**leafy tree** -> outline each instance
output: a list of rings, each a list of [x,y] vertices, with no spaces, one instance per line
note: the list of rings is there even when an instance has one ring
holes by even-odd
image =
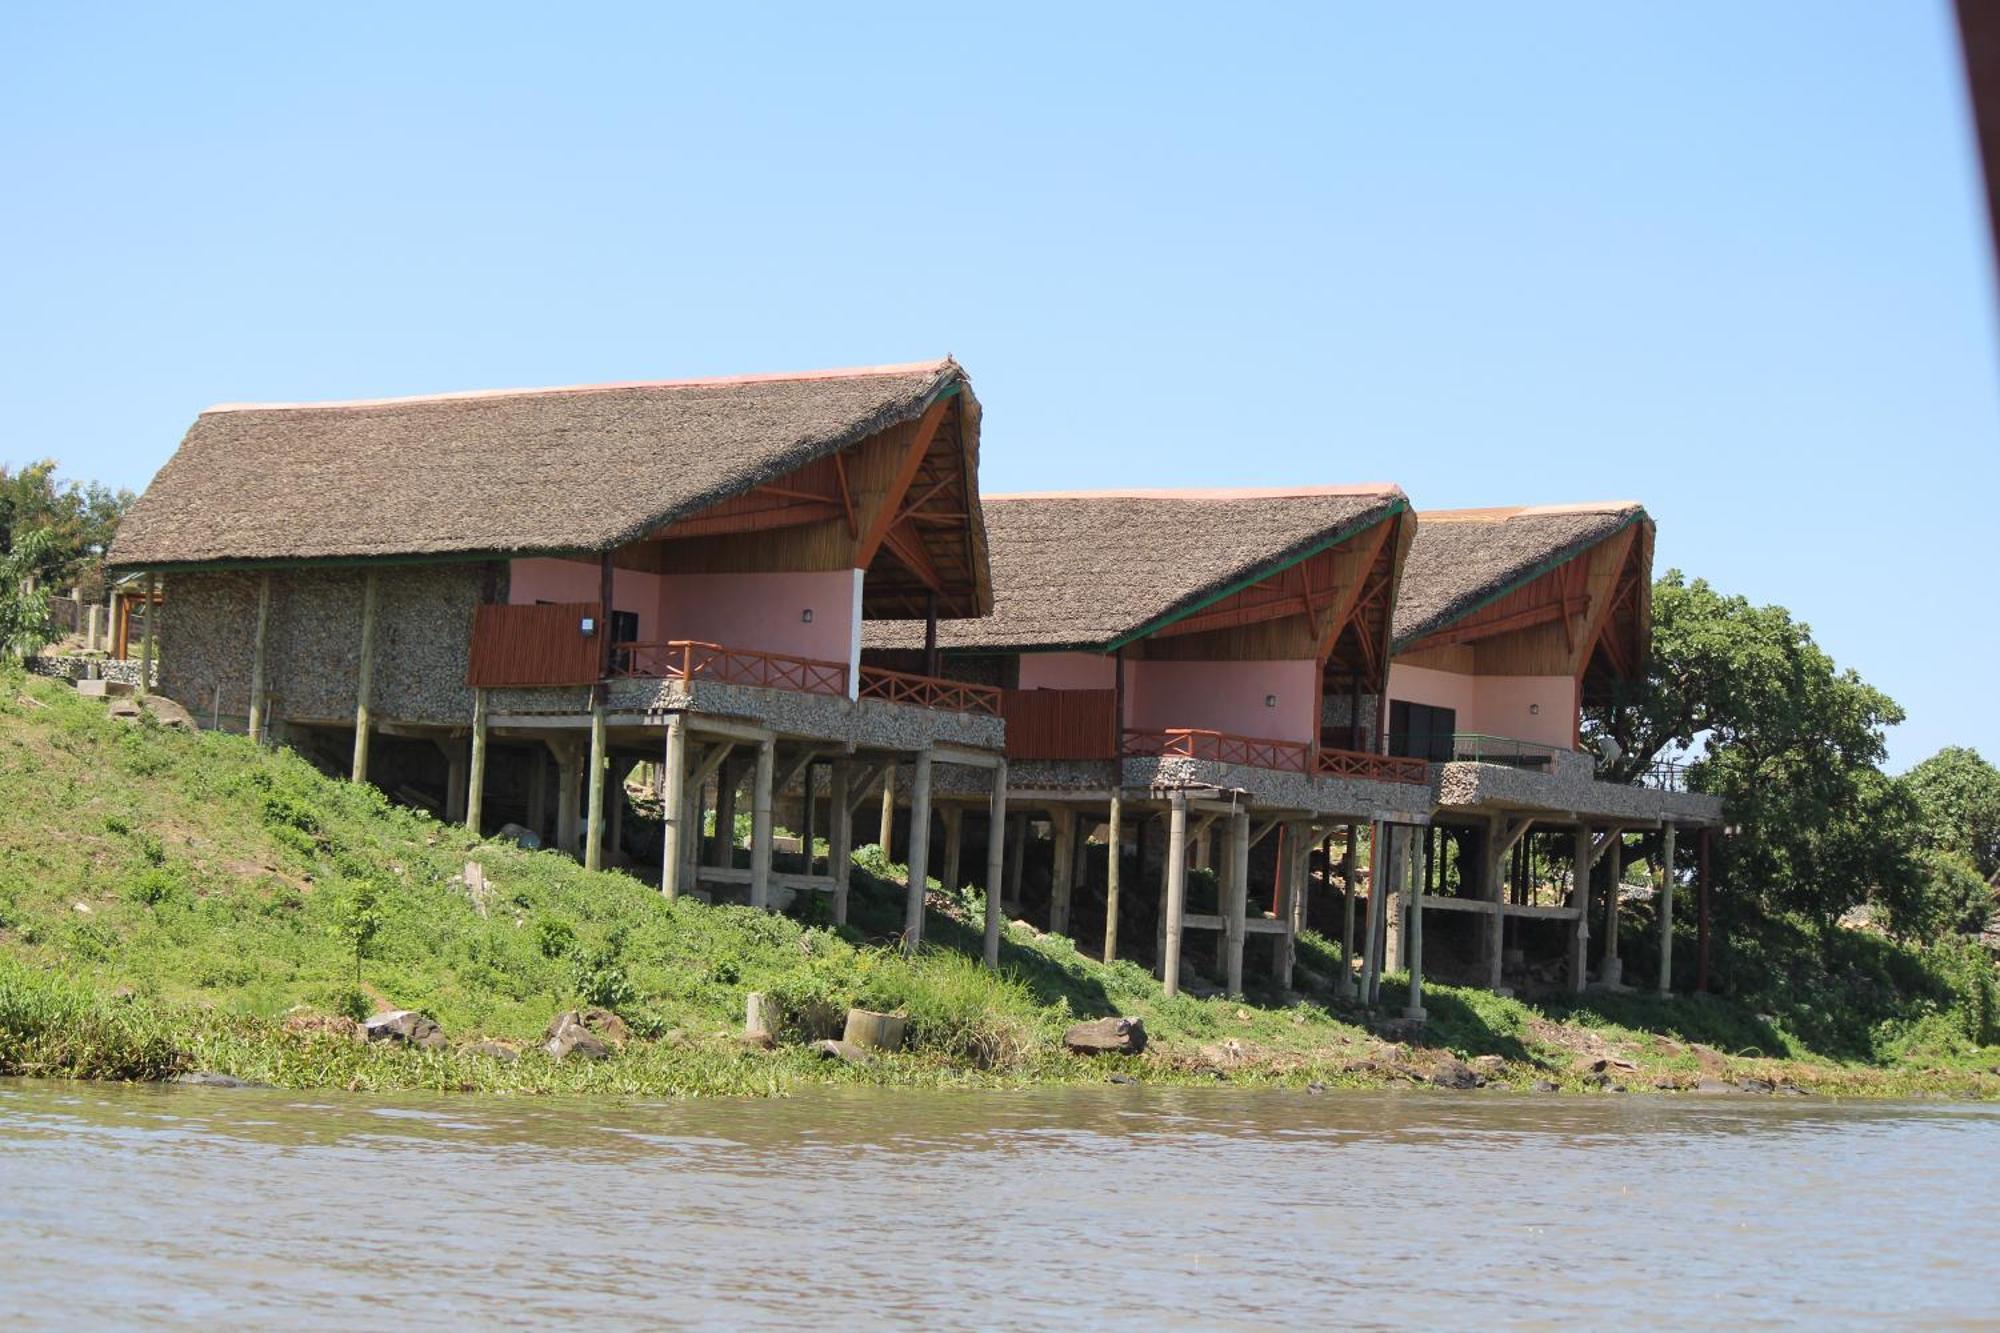
[[[30,586],[39,563],[45,559],[54,537],[44,530],[23,535],[8,552],[0,553],[0,659],[17,660],[35,652],[57,636],[50,613],[49,596],[46,586]]]
[[[1606,776],[1631,781],[1664,753],[1687,753],[1693,760],[1689,779],[1696,788],[1720,795],[1739,835],[1725,840],[1716,870],[1725,890],[1770,909],[1797,912],[1828,925],[1872,894],[1908,897],[1922,873],[1911,848],[1918,807],[1909,792],[1881,772],[1886,729],[1904,718],[1896,702],[1835,662],[1784,607],[1756,606],[1671,570],[1655,584],[1653,647],[1646,677],[1586,718],[1586,737],[1614,736],[1623,751]]]
[[[2000,770],[1984,760],[1974,748],[1947,747],[1914,767],[1903,779],[1918,807],[1926,846],[1967,858],[1980,877],[1990,879],[2000,872]]]
[[[1896,893],[1884,896],[1887,926],[1892,933],[1906,940],[1934,941],[1955,935],[1978,933],[1989,922],[1995,909],[1994,891],[1974,864],[1961,853],[1928,847],[1919,854],[1921,873]]]
[[[0,465],[0,555],[12,556],[31,534],[48,533],[47,545],[40,547],[28,571],[44,582],[59,585],[80,584],[91,599],[102,593],[102,561],[121,519],[135,499],[129,490],[113,490],[99,483],[57,483],[55,461],[45,460],[12,471]]]

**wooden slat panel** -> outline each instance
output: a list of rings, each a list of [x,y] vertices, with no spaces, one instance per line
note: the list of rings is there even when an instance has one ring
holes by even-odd
[[[599,679],[600,638],[579,633],[580,620],[588,616],[597,622],[599,635],[609,632],[598,603],[567,603],[540,605],[479,605],[475,609],[467,682],[473,688],[517,687],[592,684]]]
[[[1005,752],[1008,759],[1083,760],[1113,759],[1117,756],[1116,727],[1117,691],[1109,690],[1014,689],[1002,691],[1002,713],[1005,720]]]

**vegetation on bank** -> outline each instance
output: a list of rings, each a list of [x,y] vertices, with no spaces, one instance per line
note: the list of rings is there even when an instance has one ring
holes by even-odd
[[[563,856],[484,841],[239,737],[121,721],[55,683],[5,673],[0,693],[0,1073],[144,1079],[204,1070],[290,1087],[478,1089],[650,1096],[701,1093],[772,1094],[822,1082],[988,1086],[1106,1079],[1358,1085],[1469,1078],[1523,1087],[1676,1086],[1757,1079],[1838,1093],[2000,1095],[1991,963],[1969,951],[1923,950],[1836,927],[1807,943],[1771,927],[1736,948],[1772,950],[1765,987],[1737,998],[1609,995],[1539,1005],[1448,987],[1426,987],[1427,1029],[1376,1026],[1326,993],[1167,999],[1140,966],[1086,960],[1065,939],[1010,925],[999,975],[978,965],[978,891],[931,893],[927,948],[910,958],[893,947],[904,888],[873,847],[858,854],[853,925],[835,931],[811,899],[793,917],[676,901],[618,872],[588,873]],[[773,1051],[740,1039],[746,995],[771,994],[796,1023],[852,1004],[910,1015],[910,1050],[859,1065],[821,1060],[795,1025]],[[633,1035],[625,1050],[604,1062],[551,1061],[537,1043],[557,1012],[588,1005],[615,1011]],[[434,1016],[455,1045],[439,1052],[354,1041],[337,1018],[389,1006]],[[1059,1039],[1068,1023],[1113,1012],[1142,1017],[1153,1043],[1143,1056],[1093,1059],[1066,1054]],[[1334,976],[1337,950],[1311,936],[1302,943],[1301,975]],[[466,861],[481,863],[484,892],[465,885]],[[1400,1013],[1403,996],[1392,978],[1382,1012]]]

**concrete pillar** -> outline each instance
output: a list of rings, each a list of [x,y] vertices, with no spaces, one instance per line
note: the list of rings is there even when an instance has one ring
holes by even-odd
[[[573,856],[580,853],[579,820],[584,774],[584,757],[580,747],[571,741],[556,753],[557,781],[556,839],[559,849]]]
[[[364,576],[362,614],[351,779],[357,783],[367,781],[369,754],[372,691],[378,610],[378,573],[371,568]],[[149,607],[146,638],[151,641],[155,608]]]
[[[836,924],[844,925],[847,921],[851,867],[853,813],[851,792],[852,766],[848,761],[837,761],[832,765],[829,788],[829,872],[833,880],[833,913]]]
[[[877,841],[882,850],[884,859],[893,863],[893,839],[897,766],[892,763],[884,772],[878,837]]]
[[[1346,843],[1342,860],[1343,889],[1341,973],[1337,979],[1336,993],[1340,998],[1353,999],[1355,994],[1354,956],[1357,916],[1356,890],[1358,867],[1358,824],[1349,824],[1346,829]]]
[[[1605,911],[1605,934],[1601,946],[1600,981],[1607,986],[1618,986],[1622,980],[1622,963],[1618,955],[1619,897],[1623,866],[1623,830],[1613,830],[1605,858],[1608,863],[1608,888]]]
[[[686,773],[685,768],[682,783],[683,835],[681,839],[680,864],[680,885],[683,891],[690,891],[698,886],[702,847],[701,833],[705,811],[705,799],[704,788],[706,775],[697,780]]]
[[[1249,844],[1249,814],[1240,808],[1229,817],[1224,836],[1223,892],[1225,963],[1225,985],[1230,996],[1241,996],[1243,988],[1243,962],[1247,914],[1247,887]]]
[[[1409,833],[1398,825],[1389,834],[1389,861],[1384,899],[1382,973],[1396,970],[1401,966],[1404,894],[1405,886],[1404,866],[1408,856]]]
[[[658,778],[662,788],[661,795],[663,826],[662,871],[661,893],[670,900],[676,899],[683,888],[683,878],[689,832],[686,774],[687,728],[685,714],[675,713],[668,715],[663,743],[663,762]]]
[[[942,808],[942,816],[945,828],[945,838],[940,880],[948,891],[955,891],[963,886],[961,875],[962,842],[964,807],[954,804]]]
[[[1662,846],[1658,893],[1659,941],[1659,972],[1657,990],[1663,996],[1672,993],[1673,906],[1674,884],[1673,871],[1675,852],[1676,827],[1669,822],[1662,828]]]
[[[926,748],[916,754],[911,793],[911,818],[908,842],[908,880],[903,947],[905,951],[912,951],[922,942],[924,906],[928,868],[932,787],[932,753]]]
[[[999,889],[1003,879],[1006,841],[1003,834],[1007,824],[1008,770],[1003,760],[995,767],[989,811],[984,936],[984,961],[989,968],[998,966],[1001,925],[1001,907]]]
[[[1581,994],[1587,986],[1590,895],[1589,889],[1593,863],[1591,853],[1592,832],[1587,825],[1579,825],[1575,831],[1575,846],[1573,858],[1573,880],[1570,901],[1576,912],[1571,931],[1568,965],[1568,974],[1571,992]]]
[[[716,774],[717,791],[715,811],[714,836],[709,849],[709,864],[719,867],[727,867],[733,864],[736,801],[743,774],[741,766],[725,760]]]
[[[110,655],[120,658],[124,656],[120,643],[121,613],[124,608],[124,594],[117,589],[110,592],[107,622],[107,641],[105,648]]]
[[[1389,860],[1385,843],[1388,826],[1378,821],[1371,823],[1369,912],[1363,959],[1361,997],[1365,1004],[1373,1006],[1379,998],[1381,943],[1383,936],[1381,925],[1386,897]]]
[[[260,577],[253,645],[253,659],[250,685],[247,733],[253,741],[262,744],[265,732],[267,651],[271,596],[271,574],[265,573]],[[94,627],[96,610],[93,606],[91,610]]]
[[[1505,991],[1504,980],[1505,881],[1502,871],[1504,854],[1502,847],[1505,820],[1496,816],[1487,823],[1482,844],[1482,867],[1484,895],[1491,907],[1482,955],[1488,965],[1488,988],[1498,993]]]
[[[465,814],[466,828],[477,837],[483,832],[484,795],[488,749],[487,695],[485,689],[475,689],[474,695],[473,721]]]
[[[1052,812],[1051,819],[1053,839],[1050,920],[1049,930],[1053,933],[1067,935],[1074,879],[1077,818],[1074,810],[1059,808]]]
[[[1187,831],[1187,796],[1177,789],[1171,794],[1168,845],[1163,888],[1164,944],[1161,957],[1161,972],[1165,996],[1171,997],[1178,994],[1182,928],[1189,849]]]
[[[607,866],[621,866],[627,863],[623,848],[623,836],[625,816],[628,804],[627,784],[633,764],[615,759],[610,760],[610,770],[607,776],[605,793],[606,809],[603,817],[605,829],[602,863]]]
[[[1008,845],[1006,851],[1007,860],[1006,889],[1003,901],[1006,909],[1017,912],[1021,909],[1023,869],[1025,862],[1025,841],[1028,821],[1025,812],[1013,815],[1007,829]]]
[[[599,703],[592,708],[587,776],[587,797],[585,813],[585,838],[584,867],[589,870],[600,870],[603,864],[605,793],[608,762],[605,710]]]
[[[526,817],[527,824],[546,844],[549,838],[548,815],[548,755],[539,744],[533,747],[529,769]]]
[[[759,743],[752,782],[752,828],[750,906],[767,910],[770,903],[770,880],[773,840],[772,789],[775,778],[775,738],[766,738]]]
[[[439,744],[446,762],[446,771],[443,810],[443,823],[460,823],[464,821],[467,806],[470,769],[468,748],[465,742],[454,739]]]
[[[1108,964],[1116,960],[1121,889],[1122,833],[1122,798],[1115,790],[1110,799],[1107,834],[1108,843],[1106,889],[1106,914],[1104,932],[1103,961]]]
[[[1419,840],[1413,849],[1408,879],[1410,908],[1407,936],[1407,955],[1409,980],[1409,992],[1404,1019],[1422,1023],[1427,1017],[1422,1001],[1423,969],[1424,888],[1426,881],[1426,839]]]

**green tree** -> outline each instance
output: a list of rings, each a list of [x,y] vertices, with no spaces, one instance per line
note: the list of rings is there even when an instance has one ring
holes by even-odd
[[[56,636],[51,614],[47,586],[34,586],[33,576],[54,540],[46,530],[24,534],[9,551],[0,554],[0,659],[17,661],[39,650]]]
[[[1984,880],[2000,874],[2000,771],[1971,748],[1954,746],[1943,749],[1910,770],[1903,779],[1918,807],[1924,841],[1929,848],[1965,857]]]
[[[1586,718],[1586,737],[1614,736],[1623,751],[1606,776],[1631,781],[1664,754],[1688,754],[1692,786],[1721,796],[1738,835],[1725,840],[1716,873],[1726,892],[1774,910],[1796,912],[1828,925],[1869,896],[1907,896],[1922,873],[1911,848],[1918,808],[1907,790],[1881,773],[1886,730],[1905,716],[1896,702],[1835,662],[1813,639],[1809,627],[1780,606],[1759,606],[1671,570],[1655,584],[1653,646],[1646,676]]]
[[[13,470],[0,465],[0,555],[14,555],[30,534],[48,533],[46,544],[39,547],[28,572],[45,582],[61,586],[80,584],[91,599],[102,593],[102,561],[119,523],[135,498],[129,490],[114,490],[99,483],[57,482],[55,461],[46,460]]]

